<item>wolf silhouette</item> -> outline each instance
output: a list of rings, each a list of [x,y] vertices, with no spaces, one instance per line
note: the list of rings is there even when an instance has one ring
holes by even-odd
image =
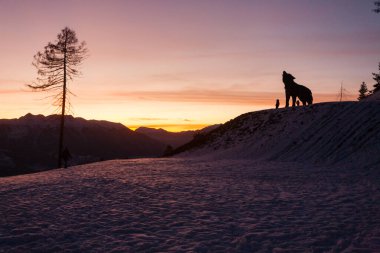
[[[304,86],[296,83],[297,82],[294,82],[295,77],[289,73],[285,71],[283,71],[283,75],[282,79],[285,86],[286,103],[285,107],[289,107],[289,100],[291,96],[292,98],[292,104],[293,108],[295,105],[297,96],[304,106],[307,105],[311,105],[313,101],[313,98],[311,90]]]

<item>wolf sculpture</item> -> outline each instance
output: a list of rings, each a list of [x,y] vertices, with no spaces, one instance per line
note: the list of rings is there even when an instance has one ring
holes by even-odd
[[[289,100],[291,96],[292,98],[292,104],[293,108],[295,105],[297,96],[304,106],[307,105],[311,105],[313,101],[313,98],[311,90],[306,87],[302,85],[300,85],[295,82],[294,81],[295,77],[289,73],[285,71],[283,71],[283,75],[282,79],[285,86],[286,103],[285,107],[289,107]]]

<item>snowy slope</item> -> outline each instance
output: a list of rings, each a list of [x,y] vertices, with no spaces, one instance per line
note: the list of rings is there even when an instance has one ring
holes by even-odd
[[[215,252],[378,252],[380,245],[380,170],[359,168],[312,166],[290,163],[257,162],[253,160],[224,160],[206,161],[170,158],[166,159],[118,160],[0,179],[0,252]]]
[[[186,145],[178,149],[180,157],[199,157],[228,158],[246,158],[258,160],[267,160],[286,161],[322,164],[354,164],[362,166],[380,166],[380,103],[375,101],[362,102],[322,103],[306,107],[286,108],[260,111],[244,114],[218,128],[207,135],[202,139]]]
[[[380,92],[377,92],[367,97],[364,101],[380,101]]]

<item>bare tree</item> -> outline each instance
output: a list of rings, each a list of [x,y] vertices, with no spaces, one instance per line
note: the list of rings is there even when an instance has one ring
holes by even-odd
[[[57,36],[57,40],[53,43],[49,42],[43,51],[39,51],[34,57],[33,65],[37,68],[38,77],[35,82],[27,86],[36,91],[50,91],[54,92],[53,99],[54,99],[53,104],[58,106],[61,110],[59,139],[58,156],[58,167],[61,167],[62,163],[62,155],[64,135],[65,114],[67,103],[67,97],[70,92],[67,86],[68,80],[71,81],[80,75],[79,67],[87,54],[86,42],[79,43],[75,32],[67,27],[65,27]]]

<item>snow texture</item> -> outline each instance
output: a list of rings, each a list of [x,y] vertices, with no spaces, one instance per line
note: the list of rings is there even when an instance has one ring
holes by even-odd
[[[354,165],[362,167],[372,167],[380,165],[380,103],[376,101],[360,102],[323,103],[305,107],[287,108],[260,111],[244,114],[229,122],[212,132],[206,137],[210,140],[179,155],[181,157],[207,157],[213,159],[218,158],[266,160],[296,162],[311,164],[329,164]]]
[[[0,179],[0,252],[380,252],[380,169],[373,167],[368,168],[351,166],[307,166],[299,163],[271,162],[248,160],[204,160],[183,158],[158,159],[117,160]]]

